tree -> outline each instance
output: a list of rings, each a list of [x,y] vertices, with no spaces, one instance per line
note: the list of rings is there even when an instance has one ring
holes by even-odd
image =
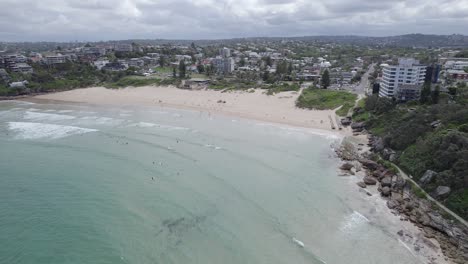
[[[244,67],[246,63],[245,60],[244,56],[243,58],[242,56],[239,62],[239,66],[242,67]]]
[[[88,42],[87,44],[86,42],[85,47],[91,47],[91,46]]]
[[[164,67],[165,63],[165,59],[163,55],[162,54],[159,58],[159,62],[158,60],[160,67]]]
[[[429,102],[431,98],[430,99],[431,93],[431,85],[430,81],[426,81],[423,86],[421,91],[420,102],[420,103],[424,104]]]
[[[197,69],[199,73],[203,73],[205,70],[204,66],[202,64],[198,64],[197,67]]]
[[[196,46],[194,42],[191,43],[191,48],[195,50],[196,48]]]
[[[438,84],[437,86],[436,86],[434,91],[432,91],[431,96],[432,102],[433,104],[437,104],[439,102],[440,88]]]
[[[266,56],[268,57],[264,57],[266,58],[264,59],[267,66],[272,66],[272,61],[270,56]]]
[[[179,63],[179,77],[181,78],[185,78],[186,72],[186,66],[184,60],[181,60]]]
[[[173,67],[173,78],[177,78],[177,72],[175,67]]]
[[[330,85],[330,78],[328,69],[326,69],[323,73],[321,79],[321,85],[323,89],[327,89]]]

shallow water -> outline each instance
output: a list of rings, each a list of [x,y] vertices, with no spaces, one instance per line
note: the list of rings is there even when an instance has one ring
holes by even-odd
[[[208,114],[200,112],[158,108],[118,108],[71,104],[29,103],[16,101],[0,103],[0,263],[361,263],[420,263],[417,257],[401,243],[383,215],[384,206],[378,197],[370,197],[358,192],[352,179],[337,176],[337,161],[330,146],[340,138],[313,131]]]

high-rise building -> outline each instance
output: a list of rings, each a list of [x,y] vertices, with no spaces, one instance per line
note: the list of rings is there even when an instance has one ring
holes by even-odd
[[[427,66],[426,71],[425,80],[426,82],[437,83],[439,78],[440,70],[441,68],[439,64],[432,64],[434,65]]]
[[[421,89],[425,79],[426,71],[426,66],[420,64],[419,61],[411,58],[400,58],[398,61],[398,65],[385,65],[383,68],[383,72],[382,81],[380,85],[379,94],[380,97],[394,97],[400,100],[406,101],[416,98],[407,98],[408,93],[404,91],[411,90],[412,95],[418,94],[416,91]]]
[[[221,57],[226,58],[230,57],[231,55],[230,49],[225,47],[219,50],[219,52]]]

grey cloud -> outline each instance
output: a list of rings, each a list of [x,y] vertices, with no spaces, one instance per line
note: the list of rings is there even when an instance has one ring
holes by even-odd
[[[34,41],[39,40],[58,41],[123,39],[136,38],[168,38],[189,39],[261,36],[294,36],[326,34],[390,35],[412,33],[450,34],[455,33],[468,34],[468,2],[464,0],[353,0],[329,0],[325,1],[311,0],[90,0],[0,0],[0,41]]]

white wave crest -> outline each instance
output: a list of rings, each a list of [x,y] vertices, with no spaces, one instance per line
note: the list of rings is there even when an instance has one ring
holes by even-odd
[[[78,127],[52,124],[41,123],[25,122],[8,122],[8,128],[12,131],[17,133],[15,137],[17,139],[56,139],[74,135],[81,134],[98,131],[99,130]]]
[[[30,120],[41,121],[47,120],[48,121],[54,121],[69,120],[77,118],[75,116],[65,115],[56,114],[46,113],[34,112],[28,111],[24,113],[24,119]]]

